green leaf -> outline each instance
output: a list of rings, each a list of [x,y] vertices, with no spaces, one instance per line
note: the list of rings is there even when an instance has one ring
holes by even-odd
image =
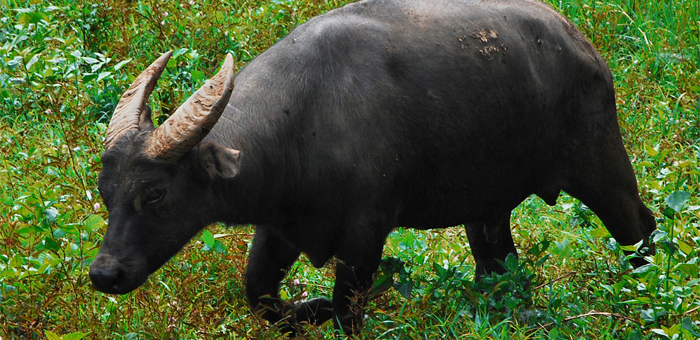
[[[60,228],[57,228],[53,233],[54,238],[59,238],[63,237],[68,233]]]
[[[673,269],[683,272],[690,277],[692,277],[693,275],[697,275],[699,269],[697,264],[691,264],[683,263],[685,264],[680,264]]]
[[[555,328],[554,328],[549,332],[548,337],[548,339],[558,339],[559,337],[559,331]]]
[[[89,64],[95,64],[100,62],[99,60],[91,57],[82,57],[83,60]]]
[[[608,230],[604,227],[598,227],[590,232],[591,236],[598,238],[609,237],[610,235]]]
[[[669,336],[665,333],[663,329],[658,329],[652,329],[651,332],[664,337],[665,338],[669,338]]]
[[[43,232],[44,230],[38,227],[34,226],[31,226],[23,228],[17,230],[16,233],[22,234],[39,233]]]
[[[204,73],[198,70],[193,70],[191,73],[192,80],[196,83],[204,80],[205,78],[205,77]]]
[[[62,224],[60,228],[56,230],[61,230],[65,233],[69,233],[77,235],[79,234],[79,230],[76,227],[74,223],[65,223],[67,224]]]
[[[101,72],[97,78],[97,80],[98,82],[111,75],[111,72]]]
[[[641,247],[642,241],[639,241],[638,243],[631,245],[620,245],[620,249],[621,249],[624,251],[628,251],[632,252],[636,251]]]
[[[393,272],[381,271],[383,272],[378,272],[375,278],[372,289],[373,293],[378,293],[383,292],[389,289],[394,283],[393,276]]]
[[[227,250],[226,249],[222,242],[218,241],[215,241],[213,248],[217,253],[223,253]]]
[[[44,15],[42,13],[38,12],[24,12],[26,13],[21,13],[19,18],[19,22],[23,24],[35,24],[44,19]]]
[[[676,212],[679,213],[683,207],[690,197],[690,193],[685,191],[675,191],[666,197],[665,201],[668,206]]]
[[[61,337],[54,333],[50,331],[46,330],[45,332],[45,336],[50,340],[62,340]]]
[[[679,248],[684,254],[688,255],[693,249],[691,246],[681,240],[679,240],[678,243]]]
[[[410,282],[406,282],[408,283],[400,284],[400,285],[397,289],[397,290],[404,298],[409,299],[411,298],[411,293],[413,288],[413,284]]]
[[[46,332],[45,330],[45,336],[50,340],[79,340],[84,338],[90,333],[76,332],[60,336],[52,332],[47,330]]]
[[[93,80],[97,78],[97,75],[93,73],[87,73],[83,75],[83,83],[88,83]]]
[[[62,336],[62,340],[79,340],[85,338],[89,333],[78,332],[74,332],[74,333],[67,334]]]
[[[655,322],[655,317],[654,310],[652,309],[644,309],[646,310],[641,310],[641,317],[644,321],[649,322]]]
[[[96,230],[102,228],[105,224],[105,220],[99,215],[92,214],[86,219],[85,220],[85,227],[89,230]]]
[[[668,236],[668,232],[664,231],[658,229],[653,231],[651,237],[651,242],[654,243],[656,243]]]
[[[656,148],[655,148],[651,146],[645,145],[645,150],[647,153],[648,154],[653,157],[657,155],[658,153],[658,144]]]
[[[56,208],[52,207],[49,208],[45,210],[45,215],[48,220],[53,223],[55,221],[58,214],[58,210]]]
[[[188,58],[192,60],[197,60],[200,56],[200,54],[196,51],[198,50],[191,50],[187,55]]]
[[[634,269],[633,272],[635,274],[641,274],[645,273],[655,266],[654,265],[649,263],[649,264],[644,265]]]
[[[686,317],[683,321],[682,324],[682,328],[690,332],[692,336],[700,338],[700,332],[696,331],[693,325],[693,323],[690,317]]]
[[[545,240],[541,241],[536,244],[530,249],[529,248],[528,253],[533,255],[538,256],[548,250],[550,243],[549,241],[545,239]]]
[[[25,69],[30,70],[31,70],[32,66],[38,61],[38,57],[40,54],[41,53],[36,53],[25,66]]]
[[[53,239],[53,238],[46,236],[48,237],[45,237],[43,242],[45,247],[48,249],[54,250],[56,251],[60,249],[60,247]]]
[[[212,248],[214,247],[215,243],[215,239],[212,233],[208,230],[204,230],[201,236],[202,241],[204,242],[207,247]]]
[[[187,52],[189,50],[186,48],[180,48],[182,49],[178,49],[173,52],[171,59],[173,59]]]
[[[130,59],[127,59],[118,63],[114,66],[114,70],[116,71],[118,70],[126,64],[133,60],[133,58],[128,58]]]
[[[11,70],[12,69],[17,66],[21,64],[22,64],[22,57],[20,56],[15,56],[14,58],[8,61],[7,62],[7,66],[9,66]]]

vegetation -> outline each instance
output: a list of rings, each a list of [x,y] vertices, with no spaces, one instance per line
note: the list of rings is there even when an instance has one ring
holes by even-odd
[[[244,297],[243,276],[252,228],[209,227],[149,280],[145,286],[125,296],[109,296],[93,290],[86,272],[101,243],[107,215],[95,186],[106,123],[120,96],[137,74],[166,49],[176,50],[151,101],[160,123],[215,70],[227,51],[235,54],[239,68],[301,22],[344,3],[340,0],[198,0],[184,1],[132,0],[72,1],[0,0],[0,191],[0,339],[267,339],[279,336],[279,331],[251,315]],[[658,229],[653,236],[658,252],[645,267],[631,269],[620,248],[589,209],[564,194],[553,209],[532,196],[513,212],[513,232],[522,260],[508,259],[509,273],[473,283],[474,264],[463,227],[424,232],[398,229],[388,241],[362,338],[402,339],[485,338],[510,339],[564,338],[613,339],[700,339],[700,188],[700,2],[692,0],[638,1],[628,0],[546,0],[573,21],[598,48],[614,72],[620,122],[642,195],[657,217]],[[283,295],[290,299],[332,294],[332,264],[318,271],[302,260],[283,284]],[[307,329],[306,337],[313,339],[332,338],[333,328],[330,323]]]

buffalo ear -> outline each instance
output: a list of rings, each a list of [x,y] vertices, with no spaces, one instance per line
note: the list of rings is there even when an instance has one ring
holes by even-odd
[[[240,151],[222,146],[215,143],[202,143],[199,148],[198,159],[202,167],[212,179],[217,178],[229,179],[233,178],[238,174],[239,166],[239,161]]]

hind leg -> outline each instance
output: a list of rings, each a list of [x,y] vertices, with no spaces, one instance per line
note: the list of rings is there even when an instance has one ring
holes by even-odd
[[[505,261],[506,257],[511,253],[517,256],[517,251],[513,242],[510,227],[510,211],[487,224],[475,223],[465,225],[466,230],[470,245],[476,264],[476,271],[475,275],[477,282],[483,276],[492,273],[504,273],[505,269],[497,260]]]
[[[569,179],[569,186],[563,189],[574,197],[580,200],[595,212],[618,243],[622,245],[633,245],[642,240],[643,254],[654,254],[654,245],[649,243],[649,238],[656,226],[655,219],[651,211],[644,205],[639,196],[636,179],[631,164],[618,134],[612,134],[606,138],[601,138],[594,143],[590,143],[587,149],[579,155],[572,175]],[[631,261],[636,267],[647,263],[644,258],[635,258]]]

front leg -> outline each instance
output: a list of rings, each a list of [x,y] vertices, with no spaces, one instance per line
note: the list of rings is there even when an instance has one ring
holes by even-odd
[[[320,324],[332,318],[331,302],[327,299],[319,298],[296,304],[284,301],[279,296],[280,283],[300,254],[298,250],[273,231],[271,226],[258,226],[254,237],[246,275],[246,292],[249,303],[253,312],[272,323],[276,323],[287,317],[288,326],[283,328],[283,332],[296,330],[296,325],[301,323]]]
[[[337,255],[338,261],[336,269],[336,280],[333,293],[333,308],[335,315],[335,325],[337,331],[341,329],[345,335],[352,335],[358,332],[361,328],[364,315],[364,307],[368,298],[369,291],[373,283],[373,275],[380,264],[384,242],[389,233],[380,226],[368,230],[356,229],[349,235],[345,234],[338,250]]]
[[[246,276],[246,292],[249,303],[253,312],[272,323],[280,321],[291,307],[290,303],[283,301],[279,298],[280,282],[301,253],[275,234],[270,226],[257,226],[249,258]]]

